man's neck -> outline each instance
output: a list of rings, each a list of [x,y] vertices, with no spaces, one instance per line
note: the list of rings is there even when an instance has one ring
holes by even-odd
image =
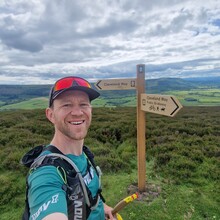
[[[50,144],[56,147],[64,154],[72,154],[78,156],[82,154],[83,150],[83,146],[84,140],[74,140],[67,138],[66,139],[56,138],[56,136],[55,135]]]

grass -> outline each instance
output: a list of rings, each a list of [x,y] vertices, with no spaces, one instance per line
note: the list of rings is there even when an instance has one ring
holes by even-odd
[[[48,98],[40,97],[39,98],[35,98],[28,100],[24,101],[14,104],[7,105],[0,107],[0,110],[15,109],[39,109],[46,108],[48,105]]]
[[[202,187],[195,186],[186,184],[180,185],[174,185],[164,182],[159,176],[155,176],[157,177],[147,179],[148,183],[160,185],[161,189],[161,195],[149,203],[145,201],[140,201],[136,200],[127,205],[124,209],[119,212],[123,219],[130,220],[136,219],[139,220],[152,220],[156,219],[171,220],[185,220],[220,219],[220,214],[218,210],[218,202],[213,203],[212,196],[217,197],[219,192],[214,192],[217,186],[212,184],[207,181],[206,185]],[[127,196],[127,189],[129,185],[136,182],[137,174],[134,170],[132,173],[128,174],[124,173],[118,174],[110,174],[104,175],[103,180],[104,195],[108,203],[113,207],[119,201]],[[152,172],[154,171],[148,169],[147,167],[148,172]]]

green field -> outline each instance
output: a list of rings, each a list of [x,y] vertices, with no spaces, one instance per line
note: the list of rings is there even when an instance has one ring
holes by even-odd
[[[176,96],[183,106],[220,106],[220,89],[208,89],[202,88],[200,89],[194,89],[187,91],[171,91],[163,93],[163,94]],[[114,107],[118,106],[125,107],[135,107],[136,105],[136,95],[132,95],[134,96],[123,96],[109,97],[111,98],[105,97],[101,97],[93,101],[92,105],[95,107]],[[48,105],[48,98],[46,97],[38,97],[40,98],[35,98],[20,102],[14,104],[4,105],[0,107],[0,110],[15,109],[39,109],[46,108]]]
[[[204,88],[200,89],[195,89],[187,91],[171,91],[166,93],[170,95],[175,95],[183,105],[188,106],[219,106],[220,104],[220,89],[211,89]]]
[[[120,212],[124,220],[201,220],[215,220],[220,219],[220,211],[219,207],[220,201],[220,162],[219,158],[220,142],[220,107],[183,107],[174,118],[152,114],[146,114],[146,174],[147,181],[146,185],[148,194],[139,201],[134,201]],[[86,143],[94,153],[96,162],[101,168],[104,174],[102,179],[104,195],[108,204],[113,206],[120,200],[128,195],[128,189],[137,185],[137,160],[136,119],[136,107],[117,107],[113,108],[93,108],[93,122],[86,139]],[[25,152],[37,145],[50,143],[53,133],[53,127],[46,119],[43,109],[30,110],[0,111],[0,186],[0,220],[15,220],[20,219],[24,207],[25,187],[25,177],[28,170],[18,163]]]
[[[48,98],[40,97],[39,98],[35,98],[25,101],[20,102],[13,104],[5,105],[1,107],[0,106],[0,110],[18,109],[39,109],[46,108],[48,104]]]

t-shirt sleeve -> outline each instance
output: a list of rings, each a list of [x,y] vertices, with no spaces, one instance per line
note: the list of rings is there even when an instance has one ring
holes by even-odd
[[[31,173],[28,179],[29,187],[28,196],[30,211],[30,220],[39,220],[45,217],[50,214],[57,212],[67,214],[67,209],[66,192],[61,188],[64,183],[55,166],[45,166],[37,169]]]

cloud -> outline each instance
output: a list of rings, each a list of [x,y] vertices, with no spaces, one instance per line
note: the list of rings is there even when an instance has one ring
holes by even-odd
[[[208,5],[205,0],[186,1],[174,0],[159,0],[142,2],[142,0],[109,0],[105,1],[97,0],[92,1],[88,0],[77,1],[61,0],[1,0],[0,6],[0,79],[2,83],[10,82],[35,83],[43,83],[52,82],[58,78],[67,75],[80,75],[91,80],[102,78],[135,77],[136,65],[144,62],[147,71],[146,76],[150,78],[163,77],[189,77],[211,75],[220,75],[220,68],[218,62],[220,58],[220,53],[218,49],[220,41],[220,7],[217,0],[210,0]]]

